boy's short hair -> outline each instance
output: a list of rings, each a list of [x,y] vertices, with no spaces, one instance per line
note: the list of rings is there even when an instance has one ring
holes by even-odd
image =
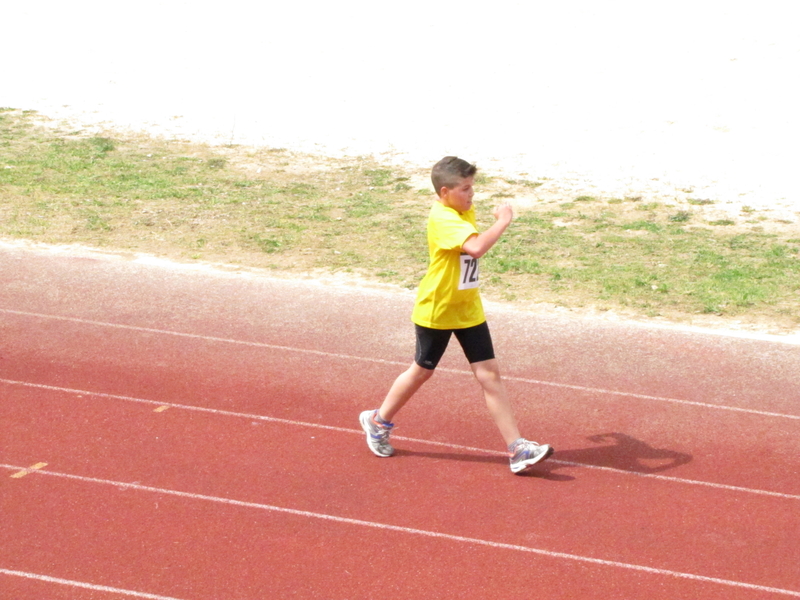
[[[449,189],[455,188],[461,179],[474,176],[477,171],[477,166],[455,156],[448,156],[436,163],[432,169],[431,178],[434,189],[438,196],[443,186]]]

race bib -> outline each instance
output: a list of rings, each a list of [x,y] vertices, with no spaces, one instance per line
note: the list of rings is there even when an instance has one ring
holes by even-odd
[[[467,254],[465,253],[460,255],[460,276],[458,289],[461,290],[471,289],[479,287],[479,274],[478,259],[474,258]]]

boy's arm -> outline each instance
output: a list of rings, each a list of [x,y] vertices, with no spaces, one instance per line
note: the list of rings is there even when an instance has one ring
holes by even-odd
[[[472,234],[462,245],[462,250],[474,258],[480,258],[497,242],[503,233],[513,220],[513,209],[506,201],[496,207],[493,212],[496,221],[493,225],[483,232],[479,234]]]

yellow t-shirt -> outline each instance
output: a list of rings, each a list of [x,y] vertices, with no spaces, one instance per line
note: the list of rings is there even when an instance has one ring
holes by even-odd
[[[430,260],[428,270],[420,284],[411,320],[418,325],[434,329],[459,329],[479,325],[485,321],[478,285],[478,260],[461,251],[461,246],[470,236],[477,233],[474,207],[462,214],[435,201],[430,212],[427,227]]]

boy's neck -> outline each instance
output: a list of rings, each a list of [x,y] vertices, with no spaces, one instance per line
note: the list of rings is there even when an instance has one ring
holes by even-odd
[[[447,208],[450,208],[454,210],[459,214],[464,214],[464,212],[468,212],[472,207],[466,211],[460,211],[456,208],[448,204],[446,200],[442,198],[437,196],[436,201],[443,206]]]

